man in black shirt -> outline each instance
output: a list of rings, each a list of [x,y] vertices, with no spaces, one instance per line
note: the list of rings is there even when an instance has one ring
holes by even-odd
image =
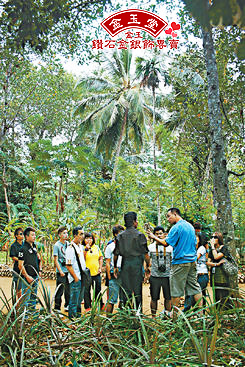
[[[117,261],[118,255],[122,255],[121,277],[123,292],[123,304],[125,305],[128,299],[131,299],[133,294],[134,294],[137,309],[142,308],[142,292],[143,270],[143,264],[144,258],[148,269],[150,262],[150,258],[148,254],[147,241],[146,236],[136,229],[138,225],[137,216],[136,212],[129,212],[124,215],[126,230],[119,234],[116,239],[116,246],[114,252],[114,267],[115,277],[117,277]]]
[[[15,238],[15,242],[11,245],[10,250],[10,256],[12,259],[14,264],[13,265],[13,274],[12,291],[14,296],[16,295],[18,300],[21,296],[21,290],[22,286],[21,277],[19,276],[20,272],[18,265],[18,255],[22,247],[24,237],[23,233],[23,229],[19,227],[15,230],[14,234]],[[16,300],[14,300],[15,304]]]
[[[40,257],[38,253],[37,254],[37,249],[35,243],[35,228],[27,227],[24,232],[25,241],[20,252],[18,257],[19,261],[19,267],[20,273],[25,281],[22,282],[22,292],[24,297],[23,306],[31,310],[33,313],[36,307],[37,298],[38,280],[38,276],[41,276],[40,261]]]

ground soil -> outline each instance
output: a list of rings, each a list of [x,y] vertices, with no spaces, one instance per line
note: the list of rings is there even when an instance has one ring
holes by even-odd
[[[7,299],[11,299],[11,288],[12,278],[8,277],[0,277],[0,309],[1,309],[3,305],[2,296],[2,291],[6,295]],[[144,284],[143,287],[143,312],[148,315],[150,315],[150,299],[149,284]],[[45,285],[50,288],[51,297],[52,296],[53,296],[55,292],[55,287],[56,283],[55,280],[44,280]],[[164,301],[162,295],[158,303],[158,312],[161,312],[164,308]],[[239,284],[239,288],[240,288],[243,295],[244,297],[245,291],[245,284]],[[106,293],[104,284],[102,284],[102,290],[105,291],[103,297],[104,302],[106,302]],[[208,289],[209,294],[212,294],[212,290],[209,286]],[[39,289],[39,294],[41,297],[40,291]],[[63,308],[62,311],[64,311]]]

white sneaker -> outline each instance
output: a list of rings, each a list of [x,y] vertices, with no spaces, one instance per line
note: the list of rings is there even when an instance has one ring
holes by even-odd
[[[69,306],[65,306],[67,307],[64,307],[64,311],[67,312],[68,312],[69,308]]]

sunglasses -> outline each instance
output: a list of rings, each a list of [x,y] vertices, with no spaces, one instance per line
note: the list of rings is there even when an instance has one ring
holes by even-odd
[[[21,232],[16,235],[23,235],[23,233]]]
[[[218,239],[218,237],[217,236],[213,236],[210,238]]]

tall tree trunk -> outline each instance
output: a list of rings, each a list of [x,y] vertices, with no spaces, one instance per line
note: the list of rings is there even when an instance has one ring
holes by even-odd
[[[63,187],[63,179],[64,177],[63,172],[60,177],[60,181],[58,197],[58,215],[61,215],[63,213],[64,209],[64,204]]]
[[[217,220],[216,224],[217,230],[223,233],[226,241],[233,251],[235,251],[234,234],[234,228],[232,216],[232,209],[229,189],[227,165],[224,148],[224,140],[222,132],[222,119],[220,105],[219,88],[218,73],[215,55],[215,51],[213,42],[211,29],[202,29],[203,41],[203,46],[207,71],[208,91],[208,102],[211,142],[213,177],[213,190],[214,204],[217,209]]]
[[[152,125],[153,143],[153,165],[155,173],[156,173],[157,168],[156,155],[156,142],[155,123],[155,103],[156,99],[155,92],[155,88],[153,85],[152,89],[153,101],[153,121]],[[157,221],[158,225],[161,225],[161,216],[160,197],[160,189],[157,194]]]
[[[155,171],[157,167],[156,160],[156,143],[155,126],[155,89],[153,85],[152,89],[153,99],[153,121],[152,128],[153,132],[152,130],[153,136],[153,163],[154,169]]]
[[[2,177],[4,193],[6,206],[6,207],[8,218],[9,223],[11,220],[11,215],[10,204],[9,204],[7,188],[8,186],[6,176],[6,166],[4,160],[3,163],[3,173]]]
[[[36,192],[36,188],[37,182],[36,184],[34,177],[32,180],[32,187],[30,201],[28,204],[29,209],[29,213],[32,213],[32,206],[35,199]]]
[[[204,199],[205,199],[207,195],[208,191],[208,184],[210,176],[210,172],[212,156],[212,153],[211,148],[207,159],[207,160],[205,172],[203,179],[202,192],[201,196],[203,200]]]
[[[115,181],[117,168],[118,164],[118,157],[120,156],[121,146],[123,138],[125,131],[127,121],[128,113],[128,108],[126,108],[124,118],[123,124],[121,130],[120,135],[116,152],[115,157],[114,165],[113,170],[111,182]]]

